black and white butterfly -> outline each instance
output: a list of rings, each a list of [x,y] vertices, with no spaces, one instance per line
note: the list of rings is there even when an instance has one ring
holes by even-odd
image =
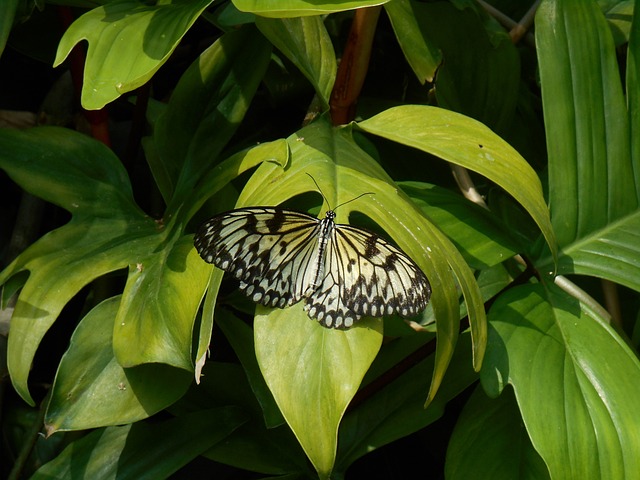
[[[195,236],[194,246],[204,260],[231,274],[240,281],[240,289],[253,301],[267,306],[284,308],[305,299],[305,311],[324,326],[330,328],[348,328],[363,316],[379,317],[384,315],[397,314],[403,317],[414,317],[425,308],[430,298],[431,287],[424,273],[405,253],[376,234],[363,229],[334,222],[335,213],[330,209],[322,220],[300,212],[272,207],[254,207],[232,210],[215,216],[202,225]]]

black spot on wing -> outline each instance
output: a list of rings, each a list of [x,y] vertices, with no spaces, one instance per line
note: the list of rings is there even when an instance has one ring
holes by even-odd
[[[377,235],[367,231],[367,237],[365,243],[364,257],[368,260],[374,257],[379,253],[379,249],[377,245],[378,239]]]
[[[388,254],[383,265],[382,266],[385,271],[390,271],[396,268],[395,266],[397,261],[398,261],[398,255],[394,252],[389,254]]]
[[[357,262],[356,261],[354,258],[350,258],[346,266],[346,269],[348,273],[351,273],[353,270]]]
[[[286,215],[283,210],[277,209],[272,212],[272,217],[266,220],[265,224],[268,229],[269,233],[274,234],[278,233],[281,229],[286,220]]]

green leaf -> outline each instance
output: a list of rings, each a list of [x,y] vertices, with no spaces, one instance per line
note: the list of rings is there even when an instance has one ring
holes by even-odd
[[[43,337],[68,301],[83,287],[100,276],[125,267],[133,256],[144,254],[141,242],[123,242],[129,228],[136,228],[143,231],[150,227],[144,222],[131,222],[111,220],[103,220],[89,227],[79,222],[73,222],[44,236],[20,255],[0,276],[0,284],[12,274],[24,270],[30,270],[30,275],[20,294],[11,321],[11,332],[8,350],[8,363],[14,387],[27,402],[31,403],[27,385],[27,378],[34,355]]]
[[[326,329],[317,322],[310,320],[302,308],[302,303],[287,309],[271,309],[268,314],[262,313],[268,309],[259,306],[254,325],[256,354],[264,377],[281,411],[321,478],[328,478],[333,468],[336,453],[338,426],[347,406],[356,392],[365,373],[379,350],[382,340],[380,320],[367,319],[359,321],[354,328],[343,331]]]
[[[497,184],[509,193],[526,209],[541,230],[555,258],[556,250],[555,236],[549,217],[549,213],[543,197],[541,183],[536,173],[516,151],[484,125],[468,117],[435,107],[423,106],[400,106],[388,110],[357,124],[358,128],[381,137],[428,152],[445,160],[481,174]]]
[[[559,257],[558,272],[565,274],[575,273],[596,276],[640,290],[640,264],[638,258],[640,171],[633,159],[640,150],[640,139],[632,131],[637,128],[638,107],[634,103],[637,87],[636,69],[638,41],[629,46],[627,89],[629,96],[625,105],[614,47],[609,29],[598,7],[590,2],[569,1],[561,4],[543,3],[538,19],[537,36],[540,47],[539,56],[550,165],[549,174],[552,221],[561,241],[562,249]],[[631,40],[637,37],[640,23],[635,19],[631,31]],[[602,71],[602,75],[592,75],[595,70]],[[543,267],[550,268],[548,258]]]
[[[505,231],[505,227],[487,210],[457,194],[438,186],[417,182],[397,182],[401,187],[430,219],[452,240],[465,259],[473,268],[480,269],[490,267],[503,262],[517,253],[515,242],[510,239]]]
[[[195,213],[210,197],[218,192],[229,182],[239,175],[263,162],[281,166],[286,165],[289,159],[289,152],[287,143],[283,140],[277,140],[272,142],[261,144],[249,149],[239,152],[220,163],[217,167],[211,170],[198,184],[187,201],[188,212],[182,212],[187,218],[191,218]],[[196,362],[196,378],[199,378],[199,373],[208,355],[214,316],[215,302],[219,286],[222,279],[222,270],[210,268],[212,272],[209,281],[203,309],[201,325],[197,343]]]
[[[190,234],[174,241],[167,242],[167,246],[161,250],[154,249],[144,256],[140,257],[137,263],[131,267],[115,322],[113,348],[116,357],[122,367],[130,367],[146,363],[164,363],[191,371],[193,367],[191,350],[195,317],[205,292],[206,282],[210,273],[210,267],[203,262],[193,247],[193,238]]]
[[[638,195],[638,201],[640,204],[640,92],[640,13],[636,12],[633,18],[631,25],[629,44],[627,50],[626,80],[627,106],[629,117],[629,131],[631,162],[634,173],[634,181]]]
[[[260,368],[257,360],[253,338],[254,334],[252,329],[238,318],[225,312],[220,312],[217,316],[217,323],[234,350],[246,373],[249,383],[256,398],[260,404],[264,417],[264,422],[268,428],[273,428],[284,423],[281,413],[278,409],[273,397],[260,371]]]
[[[540,480],[549,478],[547,467],[534,448],[524,427],[517,404],[511,390],[507,389],[496,399],[489,399],[481,388],[477,388],[467,402],[455,426],[447,451],[445,473],[446,479],[455,480],[474,478],[500,480],[523,479]]]
[[[133,425],[96,430],[84,437],[71,443],[57,458],[41,467],[31,478],[35,480],[65,479],[79,476],[95,479],[145,479],[166,478],[191,461],[208,448],[225,439],[228,435],[245,422],[247,418],[241,409],[234,407],[222,407],[196,412],[185,416],[151,424],[138,423]]]
[[[8,348],[8,362],[14,387],[27,402],[32,401],[27,388],[27,379],[34,355],[44,335],[67,303],[82,287],[105,273],[129,267],[130,273],[114,330],[114,345],[117,358],[123,366],[162,362],[189,370],[193,369],[191,350],[195,317],[204,292],[211,267],[200,260],[192,246],[191,237],[184,237],[181,232],[188,220],[207,199],[238,174],[264,160],[286,162],[288,151],[283,141],[258,146],[253,152],[241,152],[222,164],[222,170],[212,170],[191,193],[190,203],[164,225],[145,216],[134,203],[126,174],[114,154],[99,143],[83,135],[57,128],[39,128],[24,132],[0,131],[0,166],[24,188],[71,211],[74,216],[68,224],[46,235],[20,255],[0,276],[0,284],[23,271],[30,271],[12,315],[12,332]],[[201,358],[203,341],[199,341],[197,359]],[[201,338],[210,336],[210,329]]]
[[[62,227],[45,235],[26,250],[0,274],[0,284],[4,284],[10,277],[26,269],[31,273],[20,294],[13,314],[8,350],[8,363],[13,384],[19,394],[28,402],[32,402],[27,386],[27,379],[36,349],[66,303],[84,286],[101,275],[126,267],[145,253],[145,237],[156,234],[155,222],[143,215],[133,201],[127,177],[116,157],[103,145],[83,135],[63,129],[44,127],[21,132],[9,130],[0,130],[0,166],[23,188],[72,212],[72,220]]]
[[[489,346],[481,374],[482,384],[491,397],[497,395],[508,382],[513,386],[525,425],[535,448],[545,461],[552,478],[632,478],[640,469],[640,458],[636,454],[640,449],[640,407],[633,399],[640,398],[640,363],[636,355],[611,327],[552,284],[547,289],[541,284],[520,286],[501,296],[494,304],[489,314],[490,325]]]
[[[421,32],[420,25],[413,9],[413,3],[409,0],[395,0],[385,4],[384,8],[388,16],[399,44],[408,62],[421,84],[428,82],[433,82],[436,72],[442,60],[442,55],[438,48]]]
[[[560,251],[558,267],[558,274],[582,274],[610,280],[640,292],[640,210],[636,212],[608,225],[577,241],[569,244]]]
[[[123,369],[116,361],[112,346],[113,323],[120,303],[120,297],[114,297],[103,302],[90,311],[79,324],[72,337],[70,346],[62,359],[58,369],[47,411],[45,423],[48,436],[60,430],[76,430],[130,423],[146,418],[173,403],[185,393],[193,378],[189,373],[159,364],[148,365],[133,369]]]
[[[520,63],[518,53],[505,29],[489,16],[482,8],[472,1],[454,2],[415,2],[411,2],[413,12],[425,38],[442,52],[444,60],[438,70],[435,85],[435,92],[439,106],[467,115],[484,123],[498,133],[509,132],[512,127],[520,85]]]
[[[549,164],[549,198],[553,225],[560,245],[565,246],[584,237],[635,210],[638,205],[638,184],[634,184],[634,173],[630,153],[630,143],[638,143],[638,139],[630,141],[627,111],[611,32],[597,4],[578,0],[542,2],[536,16],[536,42],[539,61]]]
[[[109,218],[118,216],[143,217],[143,213],[134,202],[131,187],[127,173],[117,157],[103,144],[85,135],[66,129],[55,127],[37,127],[22,131],[4,129],[0,130],[0,167],[17,183],[25,190],[70,212],[75,219],[89,217]]]
[[[198,385],[193,385],[187,394],[178,402],[170,408],[170,413],[180,416],[187,412],[220,406],[236,405],[244,409],[250,416],[249,420],[227,437],[224,442],[218,443],[202,455],[215,461],[264,474],[279,475],[297,472],[312,476],[314,471],[292,432],[284,422],[278,428],[266,428],[262,409],[253,392],[242,367],[237,364],[214,362],[207,362],[203,370],[202,382]]]
[[[629,42],[631,34],[633,15],[635,0],[599,0],[598,4],[605,16],[615,42],[616,49]]]
[[[335,53],[328,33],[320,16],[304,17],[281,19],[256,18],[256,24],[265,37],[283,53],[290,61],[295,64],[310,82],[327,109],[337,70]]]
[[[200,55],[182,76],[172,95],[169,103],[157,120],[153,137],[145,139],[145,147],[148,151],[152,144],[155,155],[150,155],[152,172],[168,206],[166,215],[171,216],[179,209],[186,196],[190,194],[195,185],[218,158],[240,124],[263,76],[270,58],[271,48],[260,33],[251,25],[224,35]]]
[[[474,361],[477,368],[481,365],[486,335],[484,306],[473,274],[460,254],[446,236],[427,220],[389,178],[379,164],[355,143],[349,126],[333,128],[324,117],[291,136],[288,140],[290,152],[290,166],[284,171],[274,164],[263,163],[247,183],[238,201],[238,205],[277,205],[294,196],[317,190],[307,173],[316,179],[330,206],[338,205],[352,200],[360,194],[372,193],[340,207],[337,212],[338,223],[346,223],[351,212],[358,212],[368,217],[392,238],[424,271],[432,286],[432,303],[438,327],[438,342],[436,367],[428,400],[434,397],[454,350],[459,328],[459,313],[457,281],[469,306],[471,326],[474,332]],[[264,188],[275,184],[279,188]]]
[[[314,15],[321,15],[353,9],[370,7],[386,3],[390,0],[315,0],[311,1],[305,0],[279,0],[275,2],[271,0],[233,0],[234,5],[241,11],[253,13],[264,17],[281,18],[287,18]]]
[[[61,64],[76,44],[83,40],[87,40],[89,44],[85,69],[81,99],[83,107],[90,110],[101,108],[124,93],[131,91],[147,82],[169,57],[187,31],[202,12],[214,0],[196,0],[191,2],[175,1],[160,2],[156,5],[150,5],[134,0],[117,0],[90,11],[79,18],[68,28],[60,42],[54,63],[54,67]]]
[[[15,15],[20,0],[6,0],[0,3],[0,56],[4,50],[6,43],[12,28]]]
[[[475,279],[460,254],[444,235],[423,217],[416,208],[395,186],[376,162],[356,145],[351,135],[350,127],[333,128],[324,117],[288,138],[290,160],[285,171],[277,163],[263,162],[247,183],[236,205],[277,205],[305,192],[315,192],[316,188],[307,173],[317,181],[331,207],[353,199],[361,193],[372,193],[340,207],[337,212],[339,222],[346,223],[350,212],[362,213],[391,235],[401,248],[414,258],[426,273],[433,287],[433,304],[438,324],[438,346],[433,377],[428,398],[432,398],[438,389],[453,353],[458,335],[459,307],[454,278],[458,280],[470,308],[474,330],[474,358],[477,367],[483,355],[485,333],[483,304]],[[274,347],[270,342],[291,335],[292,326],[284,321],[274,321],[282,317],[294,322],[309,321],[298,306],[283,310],[273,310],[269,317],[269,328],[259,326],[261,315],[256,320],[255,341],[258,360],[266,380],[285,418],[297,435],[318,470],[324,474],[330,470],[335,453],[335,430],[344,407],[338,404],[334,405],[332,424],[320,437],[315,437],[305,428],[299,427],[301,412],[289,413],[301,405],[284,406],[263,363],[275,361],[270,352]],[[350,358],[341,358],[350,353],[328,343],[327,347],[336,349],[330,357],[348,362]],[[284,382],[281,364],[273,365],[273,374]],[[318,326],[322,334],[329,338],[333,335],[342,336],[343,332],[325,331]],[[354,327],[352,335],[362,335],[368,331]],[[324,443],[324,436],[333,438],[330,444]]]
[[[429,388],[430,375],[434,368],[435,356],[431,355],[391,382],[382,384],[380,390],[370,395],[372,386],[368,385],[361,390],[360,395],[369,394],[363,402],[349,409],[340,427],[338,463],[335,470],[342,473],[356,460],[375,449],[415,432],[431,424],[442,416],[448,402],[478,380],[478,375],[472,368],[471,347],[472,339],[468,331],[460,335],[459,344],[442,384],[432,402],[425,408],[422,399],[422,392]],[[400,347],[407,346],[398,339],[386,341],[375,363],[385,354],[385,349],[394,348],[392,343],[403,343]],[[412,336],[424,336],[424,333],[412,332]],[[399,351],[407,355],[406,348],[398,348]]]

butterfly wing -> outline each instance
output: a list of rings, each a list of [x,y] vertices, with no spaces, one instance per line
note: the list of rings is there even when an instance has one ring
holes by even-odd
[[[425,275],[415,263],[402,251],[374,233],[347,225],[336,225],[328,242],[325,262],[324,279],[320,287],[307,298],[305,308],[312,318],[316,318],[327,327],[348,328],[357,320],[363,316],[378,317],[384,315],[397,314],[403,317],[415,316],[425,308],[430,297],[431,287]]]
[[[302,213],[276,208],[240,208],[214,217],[202,225],[195,237],[194,245],[203,259],[230,273],[240,281],[240,288],[252,300],[264,305],[282,308],[296,303],[302,299],[310,284],[319,263],[318,235],[319,219]]]
[[[203,259],[230,273],[239,280],[241,290],[254,301],[269,306],[282,308],[294,304],[306,297],[305,310],[326,327],[347,328],[363,316],[382,316],[396,313],[404,317],[414,316],[425,308],[431,293],[429,282],[416,264],[403,252],[375,234],[349,225],[334,225],[332,212],[328,212],[327,218],[320,220],[302,213],[276,208],[257,207],[237,209],[214,217],[204,224],[195,236],[195,246]]]

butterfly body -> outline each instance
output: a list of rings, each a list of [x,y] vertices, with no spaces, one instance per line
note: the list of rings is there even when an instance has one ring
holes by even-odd
[[[406,254],[374,233],[355,227],[335,223],[335,213],[329,209],[324,218],[319,219],[303,213],[272,207],[253,207],[236,209],[216,216],[203,224],[195,237],[195,246],[204,260],[232,274],[240,283],[240,289],[252,300],[267,306],[283,308],[304,300],[306,313],[328,328],[349,328],[362,316],[381,316],[396,313],[404,317],[414,316],[425,308],[431,293],[430,285],[424,274]]]

